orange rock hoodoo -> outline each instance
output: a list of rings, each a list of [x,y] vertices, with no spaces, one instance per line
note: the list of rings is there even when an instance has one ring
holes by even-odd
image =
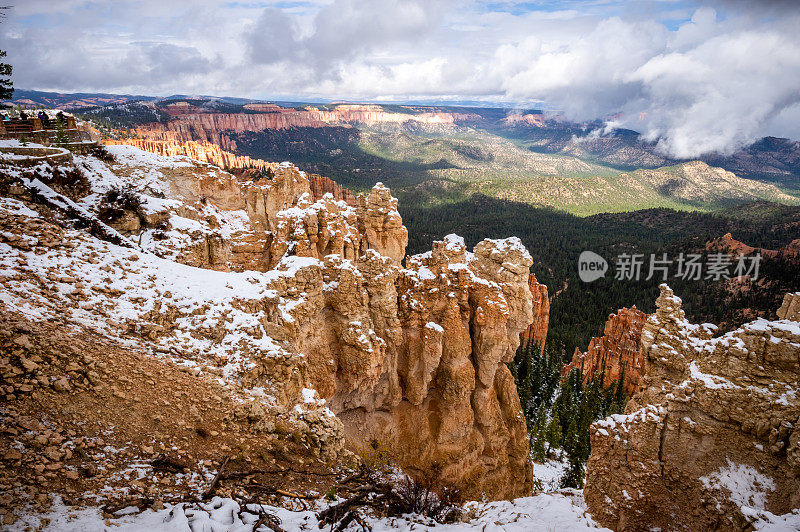
[[[790,513],[800,506],[800,434],[797,423],[800,412],[800,396],[796,393],[800,367],[800,293],[786,294],[777,321],[757,320],[717,337],[715,325],[689,323],[682,308],[682,302],[667,285],[661,285],[656,314],[648,316],[641,334],[641,352],[647,366],[637,391],[626,406],[625,414],[614,415],[591,425],[591,455],[587,464],[585,499],[594,519],[613,530],[756,530],[755,522],[765,515]]]
[[[527,329],[522,333],[521,340],[521,345],[526,345],[531,342],[538,344],[543,352],[547,336],[549,324],[550,304],[548,293],[547,286],[538,282],[534,274],[530,274],[529,279],[529,287],[533,296],[533,313],[534,319]]]
[[[644,361],[640,346],[642,330],[648,315],[633,306],[631,309],[625,308],[619,310],[617,314],[610,315],[604,329],[604,336],[592,338],[586,353],[582,353],[576,348],[571,362],[562,368],[562,379],[574,369],[582,369],[584,383],[604,368],[605,372],[604,385],[609,385],[613,382],[618,381],[624,368],[624,391],[629,396],[635,391],[640,378],[644,371]]]

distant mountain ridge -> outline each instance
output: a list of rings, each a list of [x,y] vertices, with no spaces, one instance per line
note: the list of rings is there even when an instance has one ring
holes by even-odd
[[[172,143],[209,143],[232,155],[267,161],[295,160],[310,172],[332,176],[346,186],[358,190],[373,178],[387,182],[402,196],[424,185],[429,201],[436,202],[477,193],[542,206],[549,206],[582,215],[660,207],[688,210],[713,210],[748,201],[764,200],[792,204],[800,193],[800,143],[786,139],[765,138],[731,155],[710,155],[699,158],[703,163],[669,158],[658,152],[654,143],[644,142],[636,131],[622,129],[600,134],[601,121],[577,124],[539,110],[360,103],[297,104],[254,101],[242,98],[174,95],[162,98],[119,96],[113,102],[84,109],[84,116],[96,120],[109,137]],[[111,95],[76,95],[36,93],[41,101],[73,105],[112,101]],[[33,96],[23,90],[16,96]]]

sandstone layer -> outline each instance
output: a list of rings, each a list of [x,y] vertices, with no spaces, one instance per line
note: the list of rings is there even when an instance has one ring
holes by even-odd
[[[581,353],[577,347],[571,361],[562,368],[562,378],[567,376],[573,369],[581,369],[585,383],[601,372],[604,372],[604,385],[608,386],[622,378],[626,395],[630,396],[635,391],[640,378],[644,371],[644,359],[640,347],[641,336],[647,315],[634,307],[630,309],[624,308],[609,316],[604,328],[604,336],[591,339],[586,353]]]
[[[522,334],[521,341],[522,345],[528,345],[531,341],[538,345],[543,352],[549,326],[550,304],[547,286],[538,282],[534,273],[529,276],[529,285],[533,298],[533,320],[526,330]]]
[[[778,321],[756,320],[722,336],[712,337],[715,326],[689,324],[681,308],[681,302],[666,285],[662,285],[656,313],[648,318],[641,336],[646,368],[639,391],[626,407],[626,415],[612,416],[593,425],[585,497],[595,519],[616,530],[642,530],[658,527],[664,530],[741,530],[749,528],[753,521],[787,513],[800,505],[800,392],[800,325],[797,311],[800,294],[787,294]]]
[[[200,107],[184,102],[176,102],[163,108],[170,117],[166,123],[154,122],[143,125],[131,132],[138,142],[177,143],[195,142],[200,143],[194,149],[202,159],[206,144],[213,144],[228,152],[237,153],[237,144],[231,134],[295,128],[352,127],[360,124],[369,125],[414,123],[428,125],[470,123],[482,120],[477,114],[431,110],[426,108],[405,107],[403,112],[390,112],[377,105],[340,104],[325,108],[310,106],[298,107],[281,107],[274,104],[246,104],[244,113],[221,113],[212,107]]]
[[[274,169],[278,164],[235,154],[224,150],[218,146],[204,141],[181,141],[153,140],[141,138],[132,138],[122,140],[108,139],[103,142],[108,145],[132,145],[146,151],[165,156],[186,156],[192,159],[212,164],[219,167],[231,169],[238,168],[243,169],[250,168],[261,170]]]

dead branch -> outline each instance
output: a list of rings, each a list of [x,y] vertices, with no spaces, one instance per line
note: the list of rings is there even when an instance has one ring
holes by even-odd
[[[224,469],[231,457],[229,454],[222,462],[217,472],[209,486],[202,496],[202,500],[206,500],[211,497],[215,490],[216,486],[219,481]]]

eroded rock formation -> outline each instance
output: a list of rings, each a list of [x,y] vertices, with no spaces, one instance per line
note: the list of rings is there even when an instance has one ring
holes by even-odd
[[[543,352],[546,341],[549,326],[550,304],[547,286],[538,282],[534,273],[529,276],[529,288],[533,296],[533,320],[526,330],[522,334],[521,343],[526,346],[529,342],[535,342]]]
[[[205,162],[224,168],[232,169],[237,168],[251,168],[261,170],[274,169],[277,164],[232,153],[224,150],[217,145],[204,141],[153,140],[142,138],[132,138],[121,140],[108,139],[103,142],[108,145],[132,145],[149,152],[165,156],[186,156],[198,161]]]
[[[239,113],[221,113],[213,107],[193,105],[187,102],[176,102],[163,107],[170,119],[166,123],[156,122],[145,124],[129,132],[140,142],[165,142],[167,146],[173,143],[197,142],[198,146],[193,148],[201,157],[207,143],[213,144],[228,152],[237,153],[236,134],[278,129],[301,128],[320,128],[332,126],[349,128],[359,124],[369,125],[415,123],[429,125],[472,123],[482,120],[479,115],[471,113],[461,113],[408,106],[401,112],[390,112],[377,105],[341,104],[326,108],[310,106],[298,107],[281,107],[274,104],[248,104],[243,107],[249,112]]]
[[[753,247],[735,239],[730,232],[708,243],[706,248],[712,251],[719,252],[726,252],[734,257],[741,255],[751,255],[758,252],[762,257],[777,258],[781,258],[795,260],[800,258],[800,239],[796,239],[781,248],[774,250]]]
[[[102,298],[83,308],[84,298],[65,303],[57,312],[87,321],[87,313],[112,332],[172,354],[201,373],[222,376],[254,400],[252,408],[273,413],[248,413],[269,432],[276,429],[265,420],[287,415],[319,456],[329,459],[340,454],[344,437],[353,450],[376,447],[387,450],[407,471],[420,474],[437,465],[444,481],[460,487],[468,496],[502,498],[520,495],[532,488],[525,422],[513,378],[506,364],[512,360],[521,334],[533,320],[533,300],[529,286],[530,256],[517,238],[482,241],[469,253],[462,239],[451,234],[425,254],[405,258],[408,235],[389,189],[378,183],[352,207],[328,194],[314,201],[309,176],[287,163],[274,167],[274,177],[249,181],[189,159],[158,157],[128,146],[109,146],[117,161],[101,172],[87,176],[94,193],[86,204],[89,210],[100,211],[91,199],[103,197],[104,175],[113,170],[122,182],[137,183],[142,205],[133,213],[109,222],[149,253],[140,256],[132,249],[96,245],[87,234],[72,231],[63,235],[72,245],[52,260],[69,264],[64,283],[84,287],[107,275],[114,289],[99,287]],[[31,262],[21,250],[5,258],[19,265]],[[31,293],[23,291],[8,300],[31,300]],[[89,173],[103,163],[87,158]],[[13,222],[21,230],[35,225]],[[108,258],[101,265],[91,254]],[[48,305],[46,296],[35,304]],[[336,415],[325,417],[325,407]]]
[[[585,383],[598,373],[604,371],[604,385],[609,385],[623,377],[625,394],[629,396],[635,391],[640,378],[644,371],[644,360],[640,347],[641,335],[647,315],[634,307],[630,309],[624,308],[611,315],[604,326],[604,336],[592,338],[585,354],[576,349],[571,362],[562,368],[562,377],[566,377],[573,369],[581,369]]]
[[[595,519],[616,530],[641,530],[659,527],[663,530],[743,530],[757,517],[787,513],[800,504],[800,395],[797,388],[800,377],[800,324],[797,320],[798,293],[786,296],[779,321],[756,320],[722,336],[713,339],[714,326],[689,324],[681,308],[681,302],[666,285],[662,285],[656,313],[648,318],[642,333],[642,351],[647,363],[640,390],[626,407],[626,415],[612,416],[593,425],[585,497]]]
[[[270,162],[245,156],[238,155],[224,150],[215,144],[204,141],[153,140],[132,138],[123,140],[108,139],[104,141],[106,145],[132,145],[149,152],[164,156],[185,156],[195,160],[208,163],[232,171],[239,177],[246,181],[258,176],[257,171],[274,171],[280,167],[279,163]],[[320,199],[326,194],[331,193],[336,200],[343,200],[349,205],[356,205],[356,199],[350,190],[343,187],[329,178],[315,174],[307,174],[311,193],[314,200]]]

